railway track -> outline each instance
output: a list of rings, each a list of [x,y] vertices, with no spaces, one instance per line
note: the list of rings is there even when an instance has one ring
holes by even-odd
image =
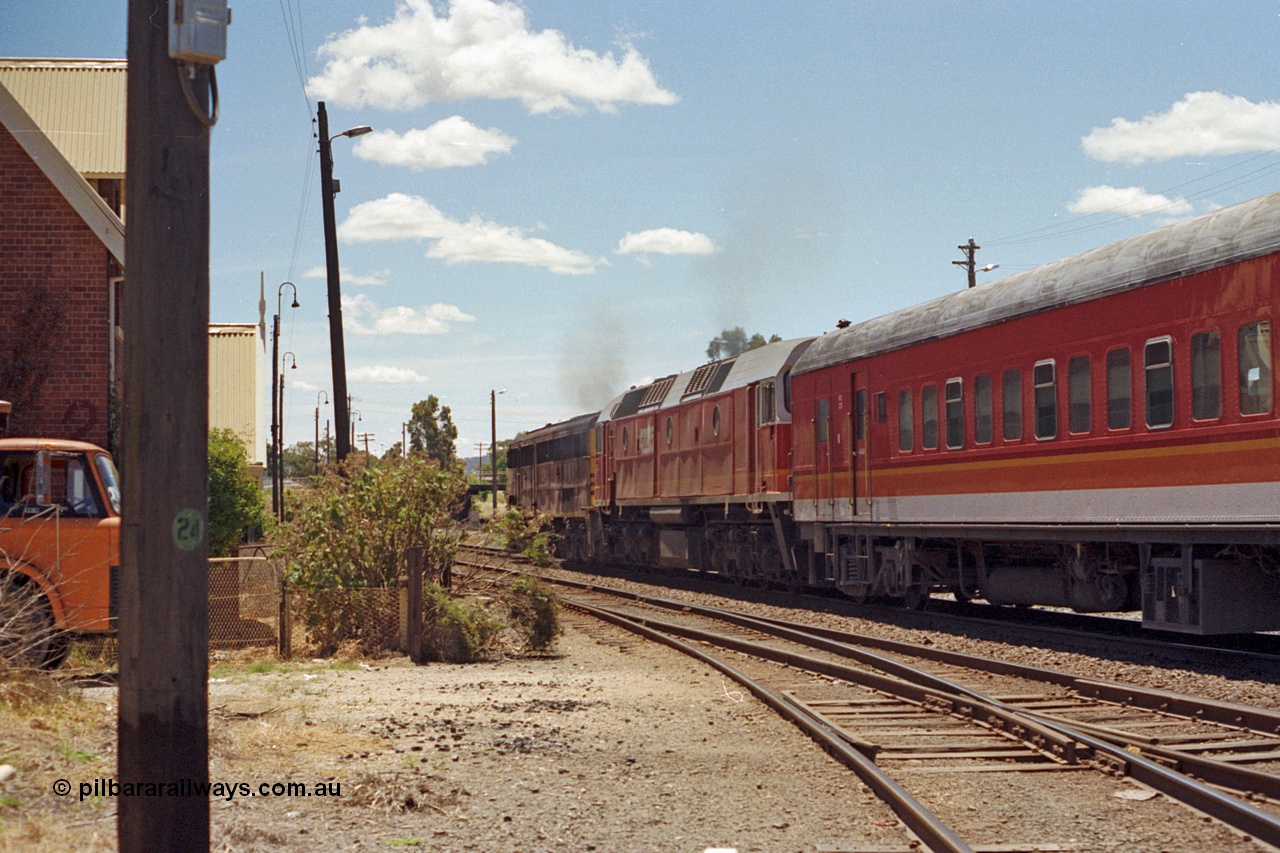
[[[1187,821],[1189,849],[1280,847],[1280,712],[1216,702],[902,643],[751,616],[674,599],[609,589],[601,584],[546,577],[560,586],[567,606],[639,636],[669,644],[721,671],[807,732],[892,807],[915,838],[931,850],[1036,850],[1105,849],[1105,828],[1119,799],[1165,797],[1151,803],[1149,819]],[[1035,803],[1034,828],[1020,839],[1017,816]],[[1054,812],[1057,839],[1044,838],[1044,808]],[[1173,804],[1182,803],[1222,824],[1193,820]],[[483,557],[470,562],[501,568],[499,558]],[[1228,837],[1222,823],[1241,834]]]

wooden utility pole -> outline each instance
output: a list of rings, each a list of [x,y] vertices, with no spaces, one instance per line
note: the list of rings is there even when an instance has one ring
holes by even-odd
[[[119,622],[118,839],[120,851],[208,849],[210,799],[191,790],[208,782],[207,688],[208,630],[207,445],[209,270],[209,162],[212,73],[211,65],[186,65],[170,58],[169,2],[130,0],[128,7],[127,162],[129,201],[126,243],[127,285],[123,308],[125,370],[121,464],[123,485]],[[126,785],[163,784],[160,795],[128,795]]]
[[[960,261],[952,261],[953,265],[961,266],[967,268],[968,284],[969,289],[976,287],[976,274],[975,261],[976,251],[982,247],[976,245],[974,238],[970,238],[967,244],[961,245],[957,247],[966,255],[966,260]]]

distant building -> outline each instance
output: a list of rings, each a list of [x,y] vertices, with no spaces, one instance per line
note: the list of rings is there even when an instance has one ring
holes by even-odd
[[[209,402],[208,419],[210,428],[227,428],[241,436],[252,471],[261,479],[266,469],[263,454],[264,443],[259,433],[261,395],[258,389],[258,380],[262,372],[261,357],[260,327],[256,324],[209,324]]]

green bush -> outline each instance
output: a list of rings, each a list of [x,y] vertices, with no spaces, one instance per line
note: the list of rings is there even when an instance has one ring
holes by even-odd
[[[452,517],[466,491],[461,475],[453,466],[443,470],[420,455],[386,460],[372,467],[350,466],[314,479],[313,487],[293,493],[289,519],[272,531],[277,553],[286,561],[289,584],[306,594],[299,596],[297,613],[323,651],[332,649],[344,641],[356,639],[367,645],[387,631],[369,627],[366,604],[360,595],[345,594],[355,590],[395,588],[399,576],[406,571],[406,549],[421,546],[428,576],[438,575],[452,560],[461,532]]]
[[[524,516],[518,509],[511,508],[500,518],[490,523],[488,533],[502,547],[525,556],[536,566],[550,566],[553,562],[553,546],[554,534],[546,529],[550,519],[544,514],[528,517]]]
[[[492,653],[496,647],[503,627],[502,623],[479,602],[455,597],[437,584],[424,584],[424,622],[423,653],[426,660],[456,663],[466,663],[480,660]]]
[[[547,651],[564,629],[560,621],[560,601],[553,587],[536,578],[524,574],[512,584],[506,595],[509,625],[518,638],[519,644],[526,650]]]

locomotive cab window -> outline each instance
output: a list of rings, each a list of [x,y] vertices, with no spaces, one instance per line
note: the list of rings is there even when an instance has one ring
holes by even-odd
[[[1271,336],[1269,320],[1240,326],[1238,339],[1239,347],[1238,363],[1240,407],[1241,415],[1252,415],[1270,413],[1272,406],[1272,375]]]
[[[921,397],[922,427],[922,449],[936,449],[938,445],[938,398],[936,385],[927,385],[922,388]]]
[[[1106,356],[1107,422],[1108,429],[1113,430],[1129,429],[1132,421],[1132,384],[1130,368],[1131,363],[1130,352],[1126,347],[1109,351]]]
[[[1055,438],[1057,433],[1057,405],[1056,366],[1054,360],[1045,360],[1035,364],[1033,370],[1033,382],[1035,413],[1035,434],[1037,439],[1046,440]]]
[[[898,394],[898,447],[900,452],[909,452],[913,449],[914,441],[914,416],[913,395],[911,389],[901,389]]]
[[[1220,336],[1217,331],[1208,331],[1192,335],[1191,342],[1192,416],[1197,421],[1217,419],[1221,414],[1221,385]]]
[[[1022,395],[1021,372],[1018,368],[1004,371],[1002,375],[1002,433],[1004,441],[1016,441],[1022,438]]]
[[[992,378],[988,373],[974,378],[974,439],[977,444],[991,443],[993,437],[992,384]]]
[[[1172,342],[1169,337],[1147,341],[1144,350],[1146,424],[1148,428],[1156,429],[1170,427],[1174,420],[1174,397],[1172,351]]]
[[[1091,366],[1089,356],[1078,356],[1070,359],[1068,363],[1068,424],[1069,432],[1075,434],[1089,433],[1092,429],[1091,406]]]
[[[964,416],[963,383],[961,378],[947,380],[944,387],[946,414],[946,445],[948,449],[962,449],[964,445]]]

